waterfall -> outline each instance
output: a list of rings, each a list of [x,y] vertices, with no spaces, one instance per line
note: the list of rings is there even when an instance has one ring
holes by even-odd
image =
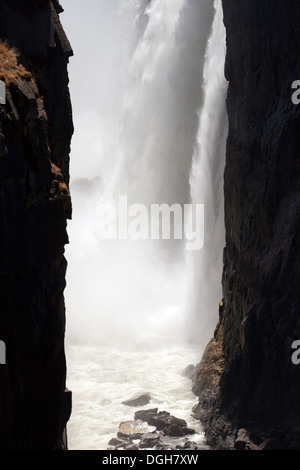
[[[66,298],[68,316],[67,336],[68,385],[73,391],[73,413],[69,428],[70,448],[105,449],[108,441],[114,435],[121,420],[132,419],[131,410],[125,410],[122,401],[143,390],[152,393],[151,406],[165,409],[182,418],[199,431],[193,438],[202,445],[201,426],[190,417],[196,398],[192,393],[189,380],[182,377],[182,369],[190,363],[198,363],[203,348],[214,332],[221,295],[222,255],[224,244],[223,198],[223,175],[227,126],[225,107],[226,83],[224,77],[225,34],[222,19],[221,0],[140,0],[90,0],[86,9],[79,0],[64,0],[66,28],[76,53],[70,64],[70,79],[76,133],[73,138],[71,160],[71,188],[73,204],[73,218],[68,227],[70,243],[66,250],[68,264]],[[143,207],[149,215],[154,205],[181,208],[204,205],[204,247],[200,250],[187,250],[187,239],[173,236],[170,240],[157,237],[113,237],[103,240],[103,231],[125,218],[116,211],[125,197],[128,207]],[[77,34],[84,24],[88,25],[83,34]],[[103,215],[103,208],[109,208],[108,217]],[[189,211],[186,218],[192,220],[193,213]]]
[[[66,296],[69,310],[72,314],[68,327],[71,335],[90,338],[102,333],[130,335],[134,332],[171,333],[193,332],[193,339],[207,338],[216,319],[220,293],[223,240],[223,220],[222,177],[224,157],[225,125],[224,36],[222,21],[221,1],[217,0],[214,6],[210,0],[171,0],[118,0],[108,7],[102,0],[99,4],[108,21],[99,32],[98,43],[107,45],[100,55],[102,61],[98,83],[99,104],[80,112],[77,127],[83,135],[74,138],[71,170],[74,217],[69,226],[70,244],[67,250],[69,264]],[[101,220],[99,209],[104,203],[117,203],[119,196],[126,196],[129,204],[176,204],[205,203],[205,246],[200,252],[186,252],[183,242],[175,240],[165,241],[99,240],[98,227]],[[115,40],[108,26],[109,22],[114,28]]]
[[[226,49],[225,44],[225,28],[223,22],[223,14],[221,1],[216,0],[215,5],[215,13],[211,35],[208,41],[205,58],[203,90],[204,96],[203,104],[199,111],[199,124],[196,147],[194,153],[190,178],[192,201],[196,203],[202,202],[206,209],[204,250],[193,252],[188,261],[189,282],[188,291],[188,309],[190,321],[194,327],[190,334],[191,339],[200,342],[203,349],[212,336],[213,329],[216,325],[218,312],[218,302],[222,300],[221,277],[223,262],[223,251],[225,244],[224,211],[223,179],[228,129],[226,106],[227,83],[224,77],[224,69]]]

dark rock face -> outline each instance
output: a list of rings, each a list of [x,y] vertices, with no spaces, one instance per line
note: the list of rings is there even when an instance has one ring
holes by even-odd
[[[245,428],[254,444],[260,444],[268,438],[277,443],[277,448],[300,448],[300,370],[291,362],[291,343],[300,337],[300,167],[299,163],[300,137],[300,107],[292,104],[292,82],[300,78],[300,5],[296,0],[289,1],[227,0],[223,2],[227,41],[226,76],[229,82],[228,101],[229,132],[225,176],[225,210],[226,242],[223,278],[224,307],[220,310],[220,320],[213,339],[206,351],[199,367],[195,389],[199,396],[199,404],[194,411],[203,422],[210,445],[219,448],[232,448],[239,429]]]
[[[65,427],[71,412],[71,393],[66,388],[66,370],[64,346],[65,320],[64,290],[65,286],[66,261],[64,257],[64,246],[68,241],[66,222],[71,216],[71,205],[68,187],[70,142],[73,130],[72,115],[68,86],[67,63],[72,51],[61,27],[58,16],[59,2],[39,1],[10,1],[0,0],[0,38],[17,48],[20,54],[18,60],[27,73],[7,85],[6,105],[0,107],[0,339],[5,342],[7,355],[6,365],[0,365],[0,448],[6,450],[49,450],[67,448]]]

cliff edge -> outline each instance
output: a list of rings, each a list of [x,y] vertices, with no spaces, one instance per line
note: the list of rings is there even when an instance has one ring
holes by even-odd
[[[217,449],[245,448],[300,449],[300,368],[291,361],[293,341],[300,339],[300,156],[300,107],[292,103],[292,82],[300,79],[300,6],[296,1],[223,0],[223,7],[227,38],[226,78],[229,82],[227,105],[229,124],[224,190],[225,194],[225,212],[226,246],[224,253],[223,290],[224,299],[220,306],[220,320],[215,332],[215,336],[209,344],[199,365],[194,391],[199,397],[199,403],[194,411],[204,425],[209,445]]]
[[[65,324],[65,312],[64,297],[66,262],[64,255],[64,247],[68,240],[66,228],[67,219],[71,217],[71,204],[68,186],[70,142],[73,131],[72,112],[68,87],[67,65],[72,49],[60,24],[59,15],[62,9],[58,1],[37,1],[0,0],[0,70],[1,90],[5,92],[0,109],[0,339],[5,345],[6,356],[0,367],[0,449],[5,450],[42,450],[67,449],[67,442],[65,428],[71,412],[71,394],[66,388],[66,366],[64,346]]]

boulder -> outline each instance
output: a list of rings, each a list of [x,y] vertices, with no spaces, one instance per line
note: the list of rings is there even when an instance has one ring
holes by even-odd
[[[182,373],[182,376],[187,378],[193,381],[194,383],[196,376],[196,367],[192,364],[191,364],[187,366]]]
[[[134,417],[135,420],[141,420],[148,423],[149,425],[149,420],[158,414],[158,410],[156,407],[155,409],[141,410],[137,410],[139,411],[135,412]]]
[[[108,443],[109,446],[116,446],[114,447],[121,445],[121,444],[125,445],[128,443],[123,439],[114,437],[114,438],[111,439]]]
[[[139,447],[135,444],[129,444],[125,446],[125,450],[139,450]]]
[[[182,419],[177,418],[169,413],[165,411],[162,411],[157,414],[152,416],[148,421],[148,424],[155,426],[158,430],[163,431],[167,428],[174,424],[175,424],[181,427],[186,427],[187,425],[186,421]]]
[[[151,400],[151,396],[149,393],[145,393],[136,396],[132,398],[122,402],[123,405],[135,407],[143,406],[149,404],[149,403]]]
[[[152,448],[154,447],[160,443],[160,435],[156,433],[149,433],[143,435],[141,440],[139,444],[139,448],[141,449],[148,448]]]
[[[185,445],[180,445],[176,446],[176,449],[181,450],[197,450],[198,448],[196,443],[192,441],[187,441],[183,444]]]
[[[176,450],[175,447],[174,447],[169,444],[168,445],[166,444],[159,444],[155,446],[155,450],[157,451],[160,450],[169,450],[173,451]]]
[[[118,430],[117,435],[118,438],[127,440],[132,441],[137,439],[141,439],[143,434],[147,433],[152,429],[146,424],[140,420],[132,420],[134,421],[129,421],[121,422]]]
[[[178,424],[171,424],[169,427],[164,429],[164,434],[171,437],[182,437],[191,434],[195,434],[195,431],[186,427],[187,426],[181,426]]]
[[[246,446],[252,444],[252,443],[249,437],[248,432],[246,429],[242,428],[238,430],[238,432],[237,437],[234,444],[234,448],[237,450],[246,450]]]

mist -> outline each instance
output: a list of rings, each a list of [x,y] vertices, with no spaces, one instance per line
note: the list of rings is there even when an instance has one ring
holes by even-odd
[[[62,21],[75,52],[69,66],[70,84],[75,126],[71,157],[71,190],[73,205],[73,218],[68,227],[70,243],[66,251],[68,263],[66,302],[68,315],[67,334],[70,341],[95,342],[113,337],[124,340],[145,335],[179,335],[204,346],[211,336],[216,323],[221,292],[222,252],[224,243],[222,180],[224,162],[226,130],[225,103],[226,84],[223,75],[225,48],[220,2],[217,16],[210,0],[175,0],[164,2],[160,0],[101,0],[84,2],[65,0]],[[184,240],[100,240],[97,231],[101,206],[106,203],[115,204],[120,196],[126,196],[130,204],[181,204],[197,203],[205,205],[205,243],[202,250],[190,253],[185,248]]]

